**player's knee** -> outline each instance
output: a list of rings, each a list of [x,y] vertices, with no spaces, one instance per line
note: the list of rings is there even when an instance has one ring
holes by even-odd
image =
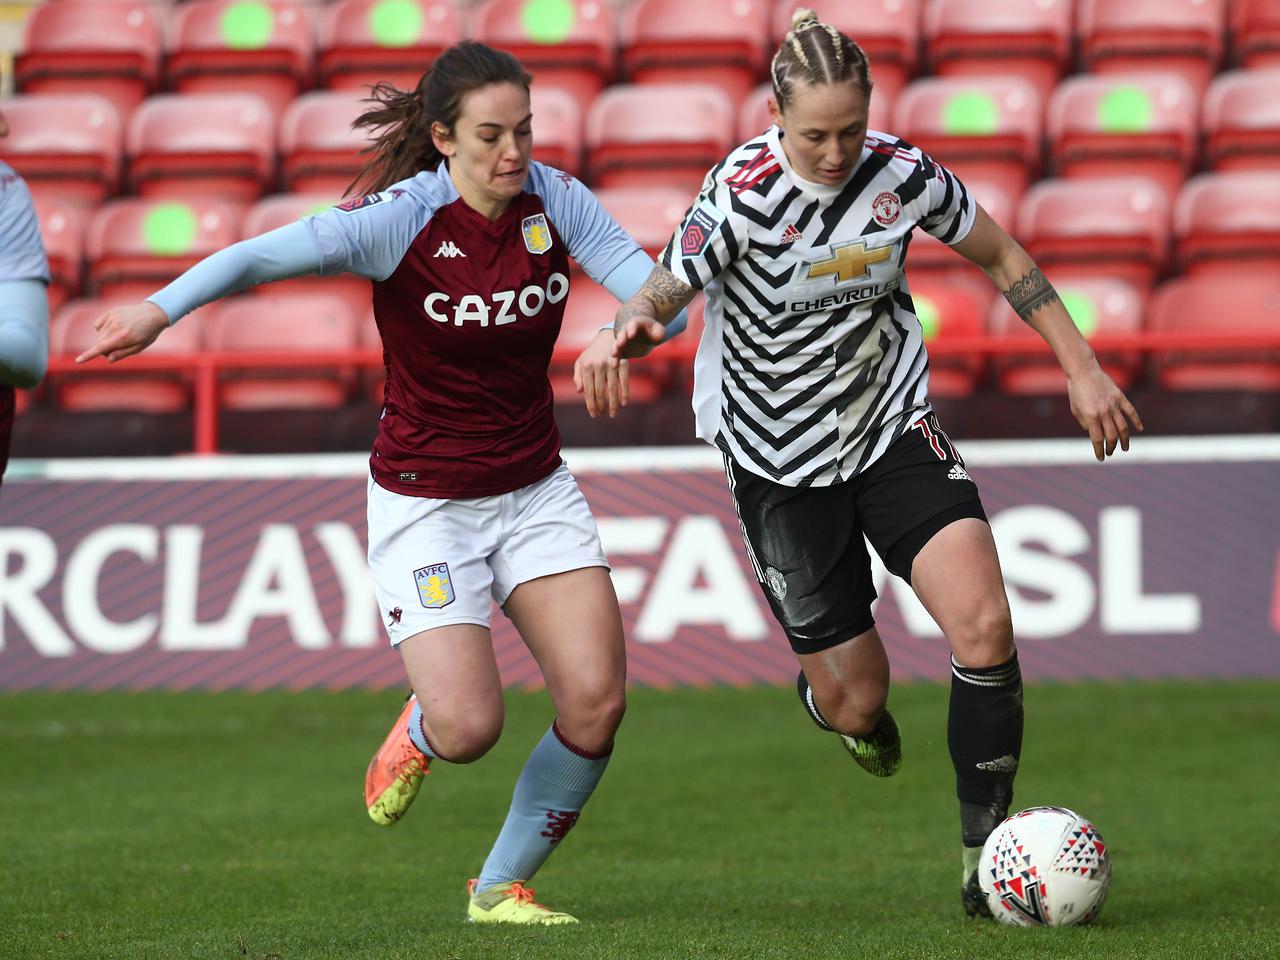
[[[591,752],[603,752],[609,748],[626,712],[625,688],[620,684],[611,684],[596,690],[581,691],[558,709],[557,724],[562,733],[576,745]]]
[[[1006,662],[1013,655],[1014,646],[1011,616],[1006,597],[1001,594],[976,605],[965,618],[953,627],[948,638],[958,661],[968,667],[982,667],[993,666]]]
[[[837,731],[852,736],[866,735],[872,731],[886,707],[888,691],[883,685],[874,684],[832,686],[823,690],[814,689],[814,702],[827,724]]]
[[[483,757],[499,740],[502,728],[502,715],[477,715],[473,714],[449,718],[445,722],[438,721],[432,724],[430,739],[430,744],[440,757],[455,763],[470,763]]]

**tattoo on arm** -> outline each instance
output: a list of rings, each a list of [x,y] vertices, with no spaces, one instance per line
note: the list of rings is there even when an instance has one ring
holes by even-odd
[[[1044,306],[1059,300],[1057,293],[1039,269],[1034,267],[1030,272],[1014,282],[1003,294],[1011,306],[1024,321],[1029,321],[1034,312]]]
[[[621,328],[628,321],[638,316],[668,322],[696,295],[696,290],[678,279],[658,262],[635,295],[619,308],[614,329]]]

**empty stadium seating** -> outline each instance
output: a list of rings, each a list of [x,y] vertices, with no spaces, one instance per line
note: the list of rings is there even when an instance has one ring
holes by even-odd
[[[1198,97],[1223,58],[1225,29],[1225,0],[1079,0],[1078,19],[1081,61],[1092,72],[1106,72],[1157,69],[1177,72],[1186,80]]]
[[[49,315],[53,315],[61,305],[81,292],[84,259],[85,227],[82,210],[56,197],[46,196],[33,199],[49,265],[51,281],[48,291]]]
[[[369,144],[366,131],[352,129],[353,121],[371,105],[362,102],[362,94],[353,90],[335,91],[313,91],[297,98],[284,113],[280,125],[281,178],[285,189],[292,192],[324,193],[341,197],[364,163],[358,152]]]
[[[128,158],[128,184],[142,197],[182,199],[200,195],[216,197],[239,203],[249,203],[270,189],[275,179],[275,118],[266,102],[252,93],[201,93],[197,94],[161,94],[147,99],[136,109],[126,131],[125,145]]]
[[[552,86],[543,87],[536,84],[531,88],[531,107],[534,137],[533,155],[535,159],[577,176],[582,176],[583,119],[578,100],[567,90]]]
[[[153,6],[141,0],[63,0],[36,5],[26,19],[21,50],[14,59],[15,86],[24,93],[61,93],[92,92],[111,100],[125,121],[135,106],[159,85],[163,38]]]
[[[734,0],[730,4],[719,0],[636,0],[623,9],[620,33],[622,62],[630,83],[711,83],[721,88],[736,104],[765,77],[766,51],[762,40],[767,34],[768,8],[764,0]]]
[[[1173,225],[1176,244],[1176,260],[1180,271],[1190,276],[1259,274],[1273,276],[1280,275],[1280,167],[1271,171],[1251,171],[1201,174],[1186,183],[1175,205]]]
[[[462,29],[458,10],[450,0],[335,0],[317,11],[317,70],[321,85],[334,89],[362,89],[384,80],[401,90],[412,90],[443,49],[462,39]]]
[[[1234,37],[1234,52],[1241,65],[1250,69],[1280,66],[1280,6],[1272,0],[1234,0],[1231,11],[1231,24]]]
[[[1142,175],[1156,180],[1170,194],[1175,193],[1197,158],[1199,100],[1183,79],[1171,73],[1137,73],[1100,76],[1080,75],[1066,79],[1051,97],[1046,114],[1052,170],[1067,178]]]
[[[242,238],[249,238],[289,224],[309,215],[323,211],[337,202],[337,197],[325,194],[293,194],[274,195],[262,199],[247,210],[244,216],[241,229]],[[329,276],[308,276],[286,279],[254,288],[254,292],[278,297],[299,293],[318,293],[340,297],[354,316],[361,316],[369,309],[371,301],[371,288],[368,280],[353,273]]]
[[[894,132],[927,151],[963,179],[989,179],[1004,182],[1015,196],[1020,196],[1027,183],[1037,175],[1041,167],[1042,108],[1039,95],[1031,84],[1019,77],[925,78],[906,85],[894,108]]]
[[[1208,336],[1239,331],[1274,331],[1280,328],[1280,278],[1274,277],[1189,277],[1174,279],[1161,286],[1153,298],[1148,315],[1148,327],[1155,332],[1202,332]],[[1155,357],[1159,385],[1169,390],[1212,390],[1273,392],[1280,389],[1280,351],[1222,350],[1166,351]]]
[[[191,396],[191,378],[189,370],[155,371],[133,371],[123,368],[106,375],[100,369],[106,362],[99,360],[58,379],[55,391],[57,406],[67,411],[130,411],[148,413],[176,413],[189,409]],[[116,297],[75,300],[67,303],[53,316],[50,325],[50,356],[75,357],[94,344],[98,336],[94,324],[110,308],[134,302]],[[200,325],[205,309],[196,312],[162,333],[148,349],[148,355],[190,358],[200,350]]]
[[[142,299],[200,260],[240,239],[237,209],[220,199],[194,198],[188,201],[135,198],[120,198],[106,204],[92,216],[86,236],[86,255],[90,288],[97,296]]]
[[[705,84],[644,84],[614,86],[604,91],[593,103],[586,118],[587,172],[596,187],[635,185],[670,185],[696,192],[710,167],[719,161],[734,143],[734,114],[731,100],[721,89]]]
[[[1097,335],[1137,333],[1142,327],[1147,298],[1141,290],[1123,281],[1112,278],[1077,277],[1055,280],[1055,287],[1062,303],[1083,335],[1091,341]],[[1045,349],[1038,349],[1025,356],[998,355],[993,362],[999,387],[1005,393],[1024,395],[1063,395],[1066,388],[1065,376],[1052,353]],[[1003,297],[994,297],[986,324],[992,335],[1044,345],[1041,336],[1016,314]],[[1133,351],[1104,351],[1099,353],[1099,362],[1122,390],[1128,390],[1141,374],[1144,360],[1141,354]]]
[[[70,94],[20,95],[0,102],[0,109],[10,130],[3,143],[3,158],[25,179],[34,195],[48,194],[84,206],[95,206],[118,190],[122,163],[123,132],[118,111],[110,100],[93,94]]]
[[[1121,278],[1145,290],[1160,276],[1168,260],[1171,210],[1167,196],[1156,183],[1143,177],[1117,178],[1106,180],[1044,180],[1034,185],[1021,203],[1017,233],[1024,246],[1050,278],[1089,276]]]
[[[919,41],[922,0],[807,0],[802,4],[792,0],[774,0],[771,22],[771,49],[777,49],[791,24],[793,11],[799,6],[809,7],[824,21],[845,32],[863,49],[869,61],[874,89],[873,97],[892,103],[908,80],[915,75],[919,62]]]
[[[598,0],[572,0],[550,7],[531,4],[526,0],[489,0],[475,10],[472,32],[475,38],[512,53],[534,77],[534,92],[553,86],[566,90],[585,108],[604,86],[616,79],[617,26],[611,6]]]
[[[255,295],[239,297],[214,305],[203,331],[205,349],[220,353],[286,353],[292,355],[313,351],[355,350],[360,343],[358,320],[341,299],[315,293],[285,297]],[[355,380],[354,370],[327,366],[321,369],[242,370],[227,376],[221,386],[221,406],[226,409],[243,410],[316,409],[335,408],[346,404]]]
[[[955,338],[975,337],[984,334],[987,304],[996,291],[988,284],[986,288],[924,280],[917,281],[913,278],[909,288],[927,345]],[[966,396],[972,393],[980,381],[984,365],[981,355],[971,353],[963,355],[931,355],[929,377],[930,395],[946,397]]]
[[[189,0],[173,8],[166,72],[171,87],[180,93],[245,92],[260,95],[277,115],[301,91],[312,85],[314,42],[308,7],[290,0],[273,0],[269,3],[238,0]]]
[[[993,289],[989,281],[977,266],[969,262],[945,244],[919,228],[912,235],[907,267],[912,278],[961,279],[976,280],[989,290]],[[1017,199],[1001,181],[976,179],[964,181],[971,198],[975,200],[984,208],[994,221],[1007,231],[1013,231],[1016,225]]]
[[[1203,122],[1206,155],[1209,165],[1215,170],[1235,170],[1250,169],[1275,170],[1280,164],[1280,98],[1276,94],[1280,87],[1280,69],[1227,72],[1216,77],[1206,93],[1203,104]]]
[[[1068,65],[1071,56],[1072,0],[1041,0],[1031,3],[1026,0],[934,0],[924,8],[923,31],[928,57],[934,73],[941,76],[980,75],[1017,75],[1034,85],[1042,100],[1047,99]]]
[[[652,257],[657,258],[681,222],[694,197],[691,193],[672,187],[655,186],[651,187],[628,187],[600,189],[595,192],[596,198],[614,218],[645,250]]]

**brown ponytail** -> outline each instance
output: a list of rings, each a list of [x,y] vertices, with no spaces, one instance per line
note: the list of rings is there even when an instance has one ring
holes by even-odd
[[[366,100],[376,105],[360,115],[352,125],[357,129],[381,130],[361,153],[370,157],[345,192],[349,195],[376,193],[421,171],[436,169],[443,158],[432,140],[432,125],[437,122],[452,131],[460,113],[462,98],[472,91],[491,84],[510,83],[529,89],[532,79],[513,55],[474,41],[463,41],[445,50],[420,80],[414,91],[402,91],[386,82],[377,82]]]
[[[791,101],[796,83],[829,84],[850,81],[858,83],[869,96],[873,86],[866,56],[860,46],[836,28],[819,20],[812,10],[799,7],[792,16],[792,26],[772,60],[770,70],[775,98],[781,110]]]

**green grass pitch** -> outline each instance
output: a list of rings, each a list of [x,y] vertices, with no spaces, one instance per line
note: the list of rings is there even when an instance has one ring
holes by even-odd
[[[945,738],[946,688],[929,685],[896,686],[891,701],[904,733],[905,766],[896,778],[880,782],[854,767],[835,741],[810,725],[789,689],[636,690],[611,768],[575,830],[533,883],[540,899],[583,918],[580,928],[478,929],[463,925],[464,889],[500,825],[519,766],[551,718],[545,695],[510,693],[505,737],[492,754],[470,767],[437,766],[408,818],[393,828],[375,828],[362,810],[362,769],[400,705],[395,693],[216,695],[39,694],[0,697],[0,958],[141,958],[459,960],[570,958],[1020,958],[1268,958],[1280,956],[1280,765],[1280,683],[1040,685],[1027,688],[1028,726],[1016,806],[1061,803],[1094,818],[1114,851],[1112,894],[1099,922],[1091,928],[1029,931],[965,921],[959,905],[958,826]]]

